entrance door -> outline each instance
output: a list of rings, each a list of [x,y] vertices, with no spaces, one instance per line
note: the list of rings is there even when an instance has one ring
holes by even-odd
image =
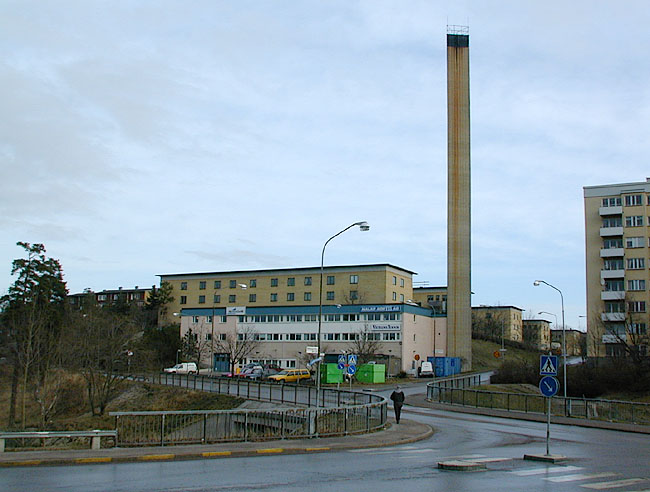
[[[229,360],[229,354],[225,353],[215,353],[213,356],[213,370],[216,372],[228,372],[230,368]]]

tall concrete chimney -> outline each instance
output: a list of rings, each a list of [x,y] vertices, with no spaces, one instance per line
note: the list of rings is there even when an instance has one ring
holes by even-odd
[[[468,27],[448,26],[447,41],[447,82],[448,104],[448,245],[447,264],[448,286],[447,311],[447,352],[449,356],[461,357],[463,361],[463,370],[470,370],[472,365],[471,338],[471,195],[470,166],[470,110],[469,77],[469,31]]]

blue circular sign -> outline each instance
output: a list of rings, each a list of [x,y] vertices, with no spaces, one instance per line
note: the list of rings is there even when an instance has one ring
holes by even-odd
[[[542,394],[547,397],[551,397],[557,394],[559,389],[559,381],[553,376],[546,376],[541,379],[539,384],[539,388]]]
[[[338,362],[337,367],[339,370],[343,370],[345,368],[345,364],[341,363],[339,363]]]
[[[350,364],[349,366],[348,364],[347,373],[350,375],[354,375],[356,372],[356,365],[352,364]]]

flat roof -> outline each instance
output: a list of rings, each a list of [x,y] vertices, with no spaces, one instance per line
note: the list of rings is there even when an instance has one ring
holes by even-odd
[[[266,269],[244,270],[201,272],[178,273],[168,274],[159,274],[155,275],[161,277],[204,276],[217,275],[232,276],[256,274],[260,274],[287,273],[291,272],[320,273],[320,267],[298,267],[296,268],[286,268]],[[382,268],[391,268],[413,275],[418,273],[387,263],[381,264],[351,265],[324,266],[323,271],[343,270],[376,270]]]

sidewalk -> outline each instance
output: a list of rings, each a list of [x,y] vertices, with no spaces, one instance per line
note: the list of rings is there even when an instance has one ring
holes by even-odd
[[[417,407],[487,416],[541,422],[545,423],[547,418],[546,415],[502,410],[479,407],[479,408],[456,405],[434,403],[427,401],[425,394],[417,394],[408,396],[406,409],[404,410],[417,412]],[[621,423],[599,420],[591,420],[575,418],[552,416],[551,419],[552,424],[570,425],[584,427],[605,429],[646,434],[650,434],[650,426],[644,425]]]
[[[404,419],[397,425],[393,419],[389,419],[389,425],[385,430],[368,434],[322,438],[257,442],[227,443],[204,445],[194,445],[151,447],[66,450],[44,450],[9,452],[0,453],[0,467],[21,466],[42,466],[132,462],[167,461],[197,459],[207,459],[284,454],[313,453],[354,449],[382,447],[411,443],[428,438],[433,434],[433,429],[428,425]]]

